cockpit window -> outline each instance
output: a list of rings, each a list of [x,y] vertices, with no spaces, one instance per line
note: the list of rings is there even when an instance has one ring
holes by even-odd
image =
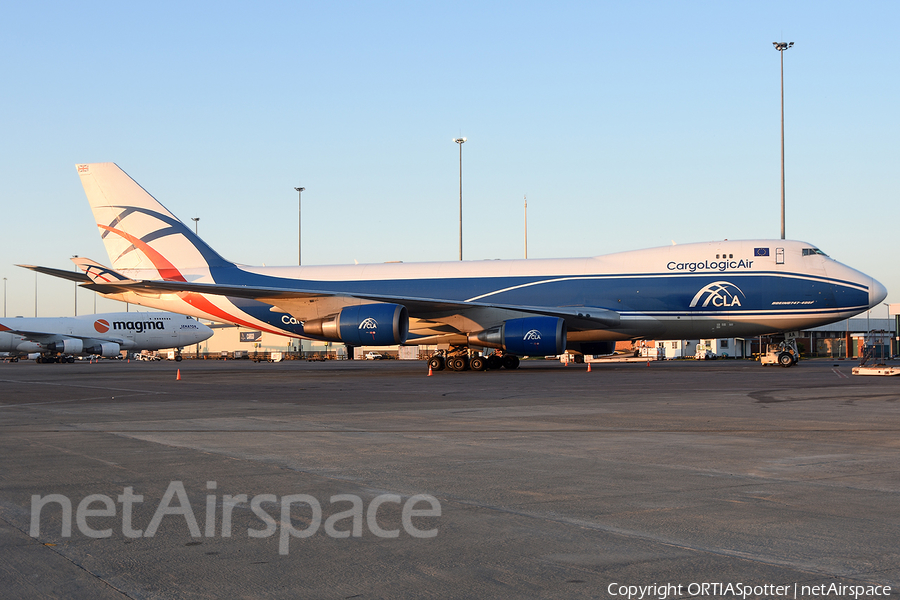
[[[827,257],[827,254],[816,248],[805,248],[801,251],[803,256],[819,255]]]

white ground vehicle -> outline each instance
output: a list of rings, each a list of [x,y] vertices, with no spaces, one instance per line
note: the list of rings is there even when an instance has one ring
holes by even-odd
[[[762,365],[770,365],[777,364],[783,367],[789,367],[799,362],[800,358],[799,350],[794,339],[790,339],[775,343],[768,344],[766,352],[760,356],[760,361]]]
[[[381,354],[373,352],[368,352],[365,356],[366,361],[367,360],[379,360],[383,358]]]
[[[695,355],[695,360],[714,360],[718,358],[718,357],[710,348],[702,347],[698,345]]]

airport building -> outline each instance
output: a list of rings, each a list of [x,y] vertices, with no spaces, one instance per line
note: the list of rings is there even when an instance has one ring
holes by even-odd
[[[857,358],[863,353],[866,346],[871,346],[876,358],[885,358],[899,355],[897,319],[871,319],[864,317],[858,317],[828,325],[802,331],[796,339],[802,355],[810,357],[849,358]],[[750,358],[759,352],[760,342],[764,345],[766,340],[758,338],[727,338],[692,340],[673,340],[653,342],[659,350],[660,358],[670,359],[677,358],[692,358],[701,354],[710,353],[718,357]]]

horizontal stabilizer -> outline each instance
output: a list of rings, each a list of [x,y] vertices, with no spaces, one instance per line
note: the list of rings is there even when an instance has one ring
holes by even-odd
[[[89,283],[91,280],[86,274],[82,273],[53,268],[30,265],[18,264],[17,266],[31,270],[40,273],[45,274],[64,279],[81,283]]]
[[[124,275],[91,259],[79,257],[73,257],[72,260],[94,284],[114,284],[123,282],[135,281]]]

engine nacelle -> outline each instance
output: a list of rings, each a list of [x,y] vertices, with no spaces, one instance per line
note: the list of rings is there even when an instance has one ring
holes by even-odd
[[[332,341],[339,341],[354,346],[366,345],[377,346],[404,344],[408,336],[409,326],[408,312],[405,306],[394,304],[369,304],[342,308],[340,313],[320,319],[306,321],[303,325],[304,333]]]
[[[473,346],[499,348],[512,354],[534,356],[556,355],[564,352],[566,345],[567,334],[565,320],[557,317],[536,316],[509,320],[498,326],[468,335],[468,343]]]
[[[48,345],[48,349],[53,352],[57,352],[65,354],[80,354],[83,350],[83,343],[82,339],[66,338],[60,341],[54,342]]]
[[[0,332],[0,351],[10,352],[17,349],[16,347],[22,342],[23,337],[6,332]]]
[[[39,343],[27,340],[23,340],[15,346],[15,350],[19,352],[36,353],[40,354],[44,350]]]
[[[109,342],[102,342],[84,349],[84,351],[93,354],[98,354],[104,357],[113,357],[119,354],[121,350],[119,343]]]

